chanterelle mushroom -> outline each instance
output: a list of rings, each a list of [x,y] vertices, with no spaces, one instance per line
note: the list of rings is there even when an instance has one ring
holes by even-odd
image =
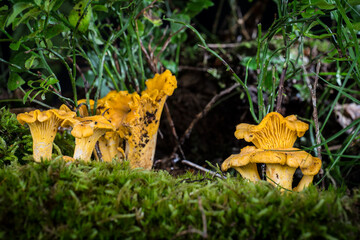
[[[97,116],[91,116],[80,118],[68,119],[63,122],[62,126],[69,126],[73,127],[71,133],[75,138],[75,147],[74,154],[73,158],[79,160],[90,161],[91,155],[95,147],[95,145],[99,138],[103,135],[108,131],[114,131],[114,127],[110,123],[105,117],[96,115]]]
[[[303,174],[303,176],[298,185],[292,190],[300,192],[301,191],[305,188],[312,183],[314,176],[320,171],[321,167],[321,160],[318,158],[314,157],[313,160],[314,160],[311,165],[306,168],[301,168],[301,170]]]
[[[108,132],[103,136],[99,140],[99,148],[102,155],[102,161],[110,161],[116,157],[119,159],[124,159],[125,155],[123,146],[124,139],[122,139],[117,131],[121,127],[124,120],[126,116],[131,110],[129,104],[133,96],[126,91],[115,92],[117,91],[110,91],[105,97],[101,99],[101,105],[99,105],[99,110],[101,115],[102,115],[111,122],[115,129],[115,131]],[[98,157],[96,151],[94,156]]]
[[[50,159],[52,154],[53,142],[58,128],[63,121],[68,118],[72,118],[76,115],[74,112],[62,110],[54,109],[44,111],[36,110],[26,113],[21,113],[17,115],[17,119],[22,125],[27,123],[30,129],[33,140],[33,156],[35,161],[39,162],[43,159]]]
[[[142,92],[140,97],[138,94],[132,94],[132,100],[129,105],[132,111],[127,114],[121,129],[119,131],[122,137],[126,139],[127,143],[125,152],[132,168],[138,168],[151,169],[156,146],[157,133],[163,107],[167,97],[172,95],[174,90],[177,86],[177,82],[175,76],[174,77],[168,69],[164,73],[155,75],[153,79],[149,79],[145,82],[147,89]]]
[[[241,175],[244,178],[254,182],[257,181],[261,180],[257,168],[256,163],[251,163],[250,161],[251,157],[252,156],[247,153],[252,153],[257,151],[257,149],[253,146],[249,146],[242,148],[240,154],[234,154],[232,155],[223,162],[222,167],[222,171],[226,171],[230,168],[235,168]]]
[[[122,147],[121,147],[123,140],[117,131],[109,131],[104,134],[104,135],[100,137],[98,141],[99,143],[99,149],[101,153],[102,160],[106,162],[110,162],[115,158],[122,160],[125,158],[125,153]],[[98,158],[96,151],[94,151],[96,157]]]
[[[236,128],[235,136],[239,139],[244,139],[249,142],[251,142],[257,147],[247,148],[245,153],[240,153],[241,159],[246,159],[250,163],[265,163],[267,180],[275,185],[279,185],[286,189],[292,189],[293,176],[296,168],[307,169],[315,163],[319,163],[318,159],[305,152],[293,147],[297,137],[302,137],[309,127],[306,123],[297,120],[296,116],[292,115],[285,118],[280,114],[275,112],[273,112],[266,115],[259,125],[243,124],[239,124]],[[222,167],[226,169],[227,162],[225,161]]]

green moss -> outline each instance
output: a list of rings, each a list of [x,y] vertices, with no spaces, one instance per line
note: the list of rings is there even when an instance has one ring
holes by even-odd
[[[4,164],[8,164],[14,161],[20,160],[21,162],[32,154],[32,138],[30,132],[28,128],[22,126],[16,119],[16,115],[10,112],[4,107],[0,109],[0,166],[3,166]]]
[[[199,239],[206,235],[211,239],[266,239],[293,239],[324,238],[356,239],[360,228],[358,207],[360,196],[359,191],[355,191],[350,195],[335,190],[319,191],[313,186],[301,193],[283,194],[266,182],[254,184],[229,176],[227,180],[213,179],[209,176],[204,176],[187,174],[183,177],[175,178],[163,171],[156,172],[152,171],[129,170],[127,164],[105,163],[93,162],[89,163],[77,162],[67,165],[61,161],[33,163],[24,166],[13,164],[0,170],[0,234],[7,239],[24,239],[35,238],[56,239],[60,238],[69,239],[101,239],[118,238],[151,239],[190,238]],[[204,232],[204,222],[206,227]]]

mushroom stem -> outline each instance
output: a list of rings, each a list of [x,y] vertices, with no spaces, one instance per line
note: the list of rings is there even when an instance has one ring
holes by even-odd
[[[130,144],[127,141],[126,151],[126,155],[130,162],[130,167],[132,168],[136,168],[151,169],[153,165],[153,161],[156,147],[157,139],[157,131],[149,140],[147,143],[141,143],[145,145],[139,147],[139,146]]]
[[[118,149],[122,140],[118,134],[117,132],[114,131],[108,132],[103,136],[99,139],[99,146],[102,156],[103,161],[107,162],[111,162],[114,158],[119,158],[117,159],[122,160],[124,158],[124,154],[120,151]],[[96,157],[98,158],[96,152],[94,152]]]
[[[52,155],[52,151],[53,147],[52,141],[50,142],[40,141],[33,139],[33,155],[34,159],[36,162],[40,162],[42,158],[43,159],[51,159]]]
[[[91,156],[96,144],[97,140],[100,138],[101,134],[94,134],[90,136],[85,138],[75,138],[75,148],[73,158],[79,160],[83,160],[87,162],[90,161]]]
[[[307,187],[312,183],[314,176],[312,175],[304,175],[297,186],[292,190],[299,192],[303,190],[303,189]]]
[[[262,180],[261,179],[258,172],[257,168],[256,163],[250,163],[246,165],[241,167],[234,167],[241,175],[244,178],[253,182],[258,181]]]
[[[270,163],[266,164],[266,175],[269,180],[270,178],[270,183],[276,186],[278,185],[285,189],[292,190],[293,175],[294,175],[296,168],[290,167],[286,165],[274,164],[268,164]]]

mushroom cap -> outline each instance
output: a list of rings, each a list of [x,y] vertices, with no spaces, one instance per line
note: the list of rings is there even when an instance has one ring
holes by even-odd
[[[111,93],[107,98],[104,103],[104,109],[100,110],[104,117],[105,117],[110,120],[110,121],[116,129],[119,129],[124,120],[126,116],[131,110],[129,103],[131,102],[133,94],[129,94],[127,91],[123,91],[117,92],[112,91],[109,93]],[[138,93],[133,93],[136,94]]]
[[[290,148],[286,149],[280,149],[268,150],[256,149],[259,150],[250,154],[250,161],[254,163],[276,164],[285,165],[295,168],[301,167],[302,168],[306,168],[312,165],[314,159],[311,155],[304,151],[302,151],[296,148]]]
[[[177,88],[177,84],[176,77],[172,75],[172,73],[168,70],[167,70],[161,74],[155,74],[154,78],[150,79],[148,79],[145,83],[147,87],[147,89],[143,91],[141,95],[145,94],[145,93],[149,95],[150,97],[156,101],[160,101],[163,97],[167,96],[171,96],[176,88]]]
[[[247,146],[242,149],[241,150],[239,154],[233,154],[224,161],[221,166],[222,171],[226,171],[230,168],[241,167],[246,165],[250,163],[251,155],[251,154],[260,151],[253,146]]]
[[[30,124],[36,122],[36,121],[40,122],[44,122],[48,120],[56,118],[61,121],[66,119],[68,118],[72,118],[77,114],[75,113],[70,111],[70,112],[65,111],[64,108],[62,109],[50,109],[45,111],[35,110],[30,112],[22,113],[21,113],[17,115],[17,119],[21,125],[26,123]]]
[[[246,165],[250,163],[256,163],[275,164],[284,165],[295,168],[299,167],[302,168],[307,169],[313,165],[317,158],[314,158],[309,154],[296,148],[282,149],[273,150],[259,149],[253,146],[247,146],[242,149],[241,150],[240,154],[234,154],[225,160],[221,166],[223,171],[225,171],[229,168],[236,167],[240,167]]]
[[[91,116],[80,118],[75,118],[71,120],[66,121],[64,125],[67,126],[69,125],[73,127],[71,133],[74,137],[79,138],[85,138],[90,136],[94,134],[94,132],[98,129],[102,129],[108,131],[115,130],[111,123],[104,117],[99,115],[94,115],[96,116]]]
[[[60,110],[67,112],[75,112],[73,111],[68,107],[64,104],[62,104],[59,109]]]
[[[239,139],[244,139],[249,142],[252,142],[258,148],[266,149],[287,148],[291,148],[294,144],[297,138],[303,136],[308,129],[308,124],[305,123],[298,120],[294,114],[285,118],[280,114],[276,112],[271,112],[265,116],[259,125],[246,124],[244,123],[237,125],[235,133],[235,137]]]
[[[317,158],[318,157],[313,157],[313,160],[309,167],[302,167],[300,168],[303,174],[304,175],[309,176],[313,176],[317,174],[320,171],[321,167],[322,164],[321,159]]]

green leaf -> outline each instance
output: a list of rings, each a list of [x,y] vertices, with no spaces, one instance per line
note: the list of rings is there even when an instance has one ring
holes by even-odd
[[[0,136],[0,151],[1,149],[4,153],[6,151],[7,147],[6,141]]]
[[[59,82],[59,80],[53,77],[49,77],[47,81],[47,85],[53,85]]]
[[[0,15],[0,29],[4,30],[6,24],[7,16],[5,15]]]
[[[51,2],[50,7],[50,11],[55,11],[63,4],[64,0],[54,0],[52,1]]]
[[[16,3],[13,7],[13,11],[8,18],[6,25],[7,28],[15,19],[20,13],[29,8],[33,6],[33,4],[32,3],[18,2],[20,3]]]
[[[153,25],[158,26],[162,25],[162,21],[158,16],[156,12],[149,10],[147,11],[145,11],[143,15],[146,19],[150,21]]]
[[[13,91],[25,83],[25,81],[16,73],[12,72],[10,75],[9,79],[8,80],[8,89],[11,91]]]
[[[185,9],[185,13],[189,15],[190,17],[194,17],[195,16],[199,13],[204,9],[206,9],[209,7],[213,6],[215,4],[210,0],[191,0],[189,1],[188,1]]]
[[[0,7],[0,11],[7,11],[8,10],[8,6],[7,5],[3,5],[5,6]]]
[[[82,0],[74,6],[74,7],[71,11],[69,17],[69,23],[75,28],[80,20],[80,22],[78,26],[78,30],[81,32],[86,32],[89,26],[92,14],[92,11],[91,4],[88,5],[88,9],[87,7],[85,14],[84,11],[85,9],[88,1],[86,0]]]
[[[106,12],[107,13],[108,12],[108,8],[106,6],[102,5],[94,5],[92,9],[94,10],[92,11],[97,11]]]
[[[27,69],[31,69],[32,67],[37,65],[38,61],[36,56],[32,55],[30,58],[25,61],[25,68]]]
[[[43,92],[44,91],[40,91],[36,92],[30,99],[30,102],[32,102],[37,96]],[[43,98],[43,100],[44,100],[44,99]]]
[[[41,10],[36,7],[32,9],[31,9],[24,14],[21,18],[16,21],[15,19],[14,24],[13,26],[16,27],[29,18],[37,19],[39,14],[41,13]]]
[[[317,0],[313,2],[313,6],[314,5],[321,9],[330,10],[335,8],[336,7],[335,4],[331,4],[329,3],[324,0]]]
[[[11,50],[16,51],[18,50],[22,41],[22,39],[17,40],[19,41],[13,42],[12,42],[9,46]]]
[[[353,6],[360,5],[360,0],[348,0],[347,3],[351,6]]]
[[[45,29],[44,34],[46,39],[50,39],[54,37],[63,32],[65,32],[69,30],[64,24],[60,23],[61,24],[50,25]]]
[[[360,31],[360,22],[355,22],[357,23],[353,23],[353,26],[354,30],[359,31]]]
[[[41,7],[42,3],[43,0],[34,0],[34,2],[37,6]]]

